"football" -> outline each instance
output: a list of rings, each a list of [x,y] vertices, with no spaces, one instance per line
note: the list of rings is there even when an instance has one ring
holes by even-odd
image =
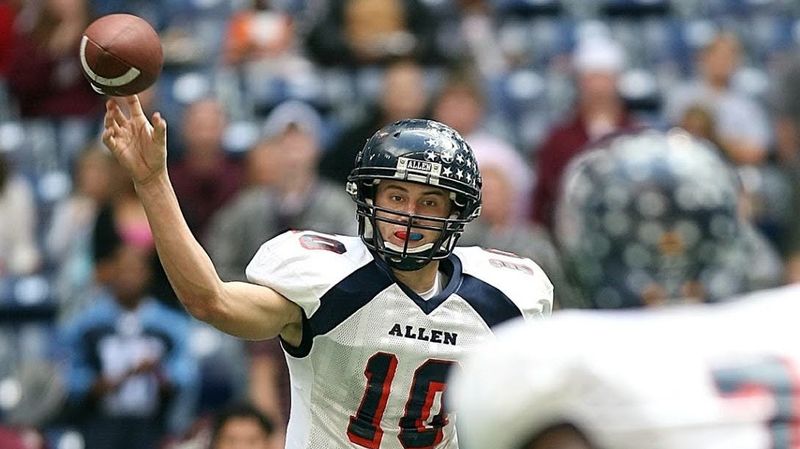
[[[80,45],[80,59],[83,73],[95,91],[102,94],[112,96],[127,96],[139,93],[152,85],[157,79],[161,71],[163,62],[163,53],[159,36],[147,21],[137,16],[128,14],[110,14],[99,18],[90,24],[83,33]]]

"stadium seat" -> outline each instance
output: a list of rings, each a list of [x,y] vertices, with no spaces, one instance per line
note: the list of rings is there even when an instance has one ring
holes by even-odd
[[[601,13],[609,17],[629,17],[640,18],[653,15],[664,16],[670,12],[670,2],[667,0],[606,0],[602,2]]]
[[[498,0],[494,2],[497,13],[502,17],[525,17],[527,18],[541,16],[556,16],[564,13],[564,6],[561,1],[557,0]]]

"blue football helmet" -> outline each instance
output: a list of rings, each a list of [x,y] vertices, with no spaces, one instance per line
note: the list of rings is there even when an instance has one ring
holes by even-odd
[[[448,257],[466,225],[480,214],[482,180],[472,149],[455,130],[434,120],[409,119],[396,122],[377,131],[366,143],[356,156],[355,166],[348,178],[347,191],[356,203],[360,237],[370,249],[382,255],[389,265],[400,270],[417,270],[431,261]],[[448,192],[453,206],[452,215],[444,218],[421,216],[377,207],[374,203],[375,190],[380,181],[389,179],[419,183],[440,188]],[[401,248],[387,243],[376,225],[380,221],[407,226],[407,235],[412,235],[412,229],[425,229],[439,231],[439,237],[435,243],[409,248],[409,238]],[[381,217],[378,212],[389,213],[398,218]],[[420,218],[432,225],[423,225],[419,223]]]
[[[737,292],[739,279],[729,270],[731,258],[738,256],[742,224],[739,220],[739,181],[734,171],[710,143],[696,139],[683,131],[675,129],[666,133],[654,130],[643,130],[611,137],[595,145],[572,163],[567,170],[556,210],[555,233],[569,271],[590,306],[596,308],[623,308],[694,299],[708,300]]]

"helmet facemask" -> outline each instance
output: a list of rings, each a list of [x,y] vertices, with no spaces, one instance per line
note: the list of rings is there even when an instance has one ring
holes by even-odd
[[[374,195],[381,180],[376,179],[371,182],[364,182],[360,188],[356,187],[356,183],[350,182],[347,186],[356,201],[359,233],[367,246],[372,250],[382,255],[388,264],[394,268],[405,271],[412,271],[422,268],[433,260],[445,259],[451,254],[466,225],[479,214],[479,209],[464,217],[465,202],[456,200],[459,195],[454,192],[448,192],[452,207],[452,212],[449,217],[438,217],[413,214],[375,205]],[[395,225],[404,226],[406,237],[402,246],[391,243],[381,234],[379,222]],[[412,236],[422,230],[439,232],[437,239],[417,247],[412,246],[414,240]]]

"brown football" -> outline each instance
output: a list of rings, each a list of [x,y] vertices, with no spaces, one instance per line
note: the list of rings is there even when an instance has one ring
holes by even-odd
[[[147,21],[134,15],[126,14],[110,14],[99,18],[90,24],[83,33],[80,48],[80,58],[83,72],[95,91],[102,94],[112,96],[126,96],[136,94],[150,87],[157,79],[161,71],[163,62],[163,54],[159,36]]]

